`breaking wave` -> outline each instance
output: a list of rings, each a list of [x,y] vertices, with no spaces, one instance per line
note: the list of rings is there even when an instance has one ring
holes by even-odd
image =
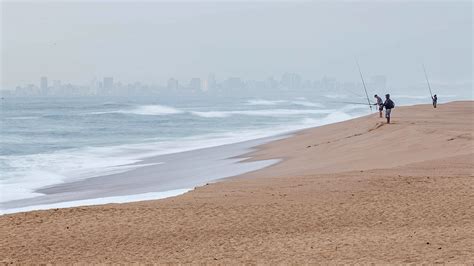
[[[297,105],[299,105],[307,107],[313,107],[324,108],[324,105],[320,104],[321,103],[316,103],[308,101],[302,100],[296,100],[298,101],[293,101],[290,103]]]
[[[281,100],[272,100],[256,99],[252,99],[254,100],[249,100],[244,104],[249,105],[275,105],[279,104],[284,103],[287,101]]]
[[[113,114],[115,113],[122,114],[147,115],[170,115],[183,113],[183,111],[172,107],[161,105],[142,105],[129,109],[124,109],[108,111],[96,112],[88,113],[91,114]]]
[[[163,115],[178,114],[184,112],[180,110],[173,107],[166,106],[160,105],[144,105],[135,108],[129,111],[121,111],[124,113],[136,114],[141,115]]]

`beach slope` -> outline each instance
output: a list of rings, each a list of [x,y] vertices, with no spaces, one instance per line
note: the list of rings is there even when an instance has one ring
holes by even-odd
[[[282,158],[281,162],[265,169],[204,186],[183,195],[162,200],[38,211],[0,216],[0,263],[113,263],[122,262],[193,263],[350,263],[473,263],[474,251],[474,101],[440,104],[436,110],[430,105],[398,107],[393,112],[393,124],[387,125],[377,114],[299,132],[291,137],[266,144],[252,154],[252,160]]]

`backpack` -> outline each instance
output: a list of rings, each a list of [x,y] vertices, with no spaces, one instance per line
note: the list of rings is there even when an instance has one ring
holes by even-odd
[[[393,109],[395,106],[394,102],[390,99],[388,99],[387,102],[386,108],[391,109]]]

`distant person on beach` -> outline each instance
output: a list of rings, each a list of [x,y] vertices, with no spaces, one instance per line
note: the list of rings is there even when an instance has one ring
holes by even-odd
[[[383,104],[386,110],[385,111],[385,115],[387,120],[387,124],[390,124],[391,111],[395,106],[394,102],[390,99],[390,94],[386,94],[385,96],[386,98],[385,102]]]
[[[438,99],[436,93],[433,97],[432,95],[433,107],[436,108],[437,106],[437,101]]]
[[[381,97],[376,94],[375,93],[374,98],[376,98],[376,103],[374,105],[378,106],[378,107],[380,118],[382,118],[383,106],[383,101]]]

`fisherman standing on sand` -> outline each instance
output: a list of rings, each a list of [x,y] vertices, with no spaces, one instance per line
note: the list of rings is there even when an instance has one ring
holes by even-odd
[[[392,110],[395,106],[394,102],[390,99],[390,94],[386,94],[385,96],[386,98],[385,102],[383,104],[386,110],[385,111],[385,115],[387,120],[387,124],[390,124],[391,108]]]
[[[433,97],[432,95],[433,107],[436,108],[437,106],[437,101],[438,99],[436,93]]]
[[[378,107],[380,118],[382,118],[383,106],[383,101],[381,97],[380,97],[376,94],[375,93],[374,98],[376,98],[376,103],[374,105],[378,106]]]

